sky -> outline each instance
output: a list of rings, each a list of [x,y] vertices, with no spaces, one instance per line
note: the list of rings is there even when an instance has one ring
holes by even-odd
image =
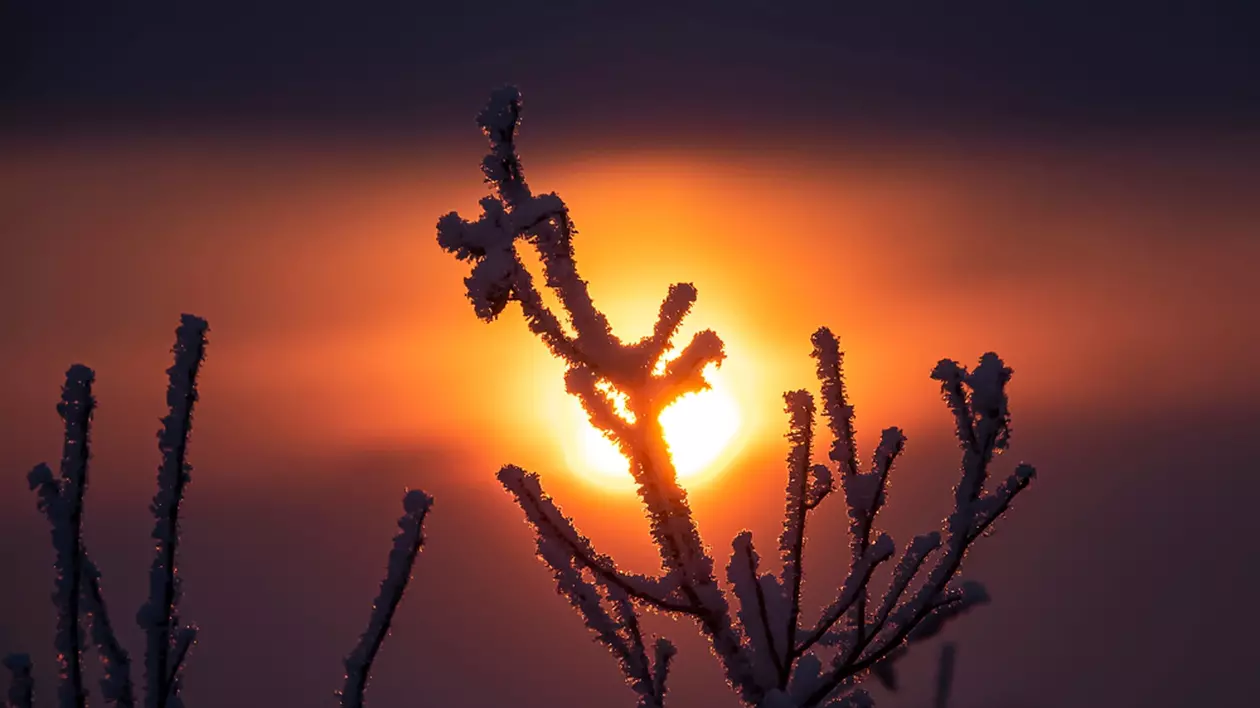
[[[529,468],[603,550],[646,572],[654,557],[634,495],[590,472],[578,408],[564,393],[562,370],[511,309],[490,326],[477,321],[462,292],[466,268],[436,247],[435,221],[450,210],[475,218],[485,144],[472,120],[493,87],[513,82],[526,96],[521,148],[532,186],[564,196],[578,227],[577,260],[597,302],[627,339],[645,334],[670,282],[695,282],[700,298],[683,334],[712,326],[728,343],[720,380],[738,404],[740,428],[719,463],[688,487],[703,534],[723,564],[734,533],[778,534],[786,449],[782,391],[814,388],[808,335],[823,324],[841,335],[863,451],[894,423],[911,437],[880,523],[901,541],[940,522],[958,462],[947,413],[927,372],[943,356],[968,364],[995,350],[1015,369],[1013,460],[1036,463],[1040,477],[963,569],[988,585],[995,601],[949,629],[960,650],[956,705],[983,708],[1246,706],[1260,623],[1243,609],[1260,581],[1251,562],[1257,480],[1260,211],[1260,98],[1256,11],[1241,3],[980,3],[968,14],[934,3],[903,9],[852,3],[675,2],[647,9],[584,3],[375,4],[371,11],[312,2],[159,9],[137,3],[0,6],[0,534],[0,652],[30,651],[45,698],[53,688],[51,545],[23,475],[33,464],[59,456],[58,388],[71,362],[96,368],[99,405],[86,533],[132,654],[143,646],[127,620],[142,601],[165,369],[180,312],[204,315],[212,328],[192,446],[193,480],[184,514],[184,615],[203,628],[184,683],[190,705],[329,705],[378,584],[405,487],[422,487],[437,498],[424,553],[368,691],[373,705],[629,705],[633,696],[537,562],[523,517],[493,476],[508,461]],[[671,694],[677,705],[735,706],[692,626],[660,622],[681,649]],[[838,580],[845,520],[838,503],[824,512],[810,537],[807,594],[818,606]],[[907,688],[879,705],[926,706],[934,643],[907,659]]]

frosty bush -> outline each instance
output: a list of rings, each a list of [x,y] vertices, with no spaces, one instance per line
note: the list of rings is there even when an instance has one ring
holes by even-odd
[[[53,597],[58,617],[55,644],[60,667],[57,695],[60,708],[84,708],[88,695],[83,683],[84,624],[102,662],[101,697],[118,708],[132,708],[138,703],[131,678],[130,657],[115,636],[102,591],[101,575],[82,540],[82,521],[90,455],[90,426],[96,402],[91,389],[96,375],[91,369],[78,363],[69,368],[57,409],[66,427],[59,478],[44,463],[37,466],[27,475],[30,486],[38,495],[38,507],[49,520],[55,556],[55,589]],[[205,355],[207,322],[199,317],[184,315],[176,332],[173,366],[168,369],[167,403],[170,409],[158,434],[161,457],[153,503],[155,554],[150,571],[149,598],[136,617],[146,636],[144,708],[182,708],[181,670],[198,633],[195,626],[181,623],[178,614],[180,586],[177,568],[181,503],[192,471],[187,459],[194,405],[198,399],[196,379]],[[361,641],[346,661],[346,676],[340,696],[342,708],[360,708],[373,660],[380,648],[408,582],[417,553],[423,544],[423,522],[433,500],[421,491],[409,491],[404,498],[404,511],[389,559],[387,573]],[[10,708],[33,708],[35,696],[29,655],[12,653],[2,662],[12,675],[6,702]]]
[[[493,193],[479,202],[483,213],[473,222],[448,213],[436,224],[439,245],[473,267],[464,284],[477,316],[488,322],[497,318],[511,301],[519,304],[529,329],[567,366],[566,389],[580,400],[593,424],[615,443],[628,460],[661,560],[662,573],[651,577],[626,572],[594,548],[542,488],[538,476],[509,464],[498,478],[519,503],[537,536],[538,554],[599,642],[612,653],[643,708],[663,706],[673,645],[662,637],[649,642],[639,623],[644,610],[691,617],[709,641],[732,689],[746,705],[768,708],[871,705],[871,697],[857,685],[870,673],[894,686],[894,665],[911,645],[937,634],[946,623],[988,598],[980,583],[954,581],[967,549],[989,529],[1034,477],[1034,468],[1022,464],[997,485],[988,485],[993,458],[1008,446],[1010,417],[1005,389],[1012,372],[995,353],[985,354],[972,371],[945,359],[932,371],[955,422],[963,459],[952,511],[941,530],[922,534],[904,545],[883,595],[871,591],[872,572],[898,552],[892,538],[875,530],[876,515],[884,504],[889,475],[907,440],[898,428],[886,429],[869,465],[860,465],[837,337],[823,327],[812,336],[813,354],[821,387],[821,411],[833,438],[826,464],[814,464],[815,398],[804,389],[784,395],[790,442],[783,527],[773,561],[762,561],[747,530],[735,537],[726,572],[736,608],[719,585],[713,556],[703,543],[666,445],[658,415],[683,395],[707,388],[702,369],[725,358],[722,340],[710,329],[696,333],[674,358],[666,358],[677,330],[697,297],[692,284],[670,286],[651,336],[623,343],[594,304],[574,260],[573,237],[576,231],[565,203],[554,193],[535,195],[526,182],[516,143],[522,100],[513,87],[495,91],[477,121],[491,142],[482,169]],[[843,492],[852,545],[847,578],[817,618],[809,622],[801,608],[802,555],[807,519],[838,486]],[[516,249],[522,241],[538,249],[546,285],[555,291],[573,334],[547,306]],[[611,392],[621,394],[629,415],[617,412]]]

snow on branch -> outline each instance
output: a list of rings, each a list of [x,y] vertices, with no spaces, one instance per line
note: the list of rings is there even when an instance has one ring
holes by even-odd
[[[406,492],[403,501],[404,513],[398,521],[399,533],[395,536],[388,560],[386,576],[381,584],[379,594],[374,602],[368,625],[358,644],[345,661],[346,674],[340,696],[340,705],[344,708],[362,708],[372,665],[388,633],[395,613],[411,578],[416,558],[424,543],[423,527],[424,521],[433,504],[433,498],[418,489]]]
[[[537,477],[509,464],[498,477],[520,506],[536,537],[538,554],[554,575],[559,589],[618,662],[643,706],[663,701],[663,654],[650,663],[635,613],[644,608],[694,619],[723,668],[727,681],[745,705],[767,708],[806,708],[873,705],[858,683],[873,671],[887,676],[908,646],[938,631],[946,622],[988,598],[978,584],[953,584],[967,547],[986,532],[1033,477],[1032,467],[1021,466],[995,489],[985,491],[991,459],[1009,445],[1010,419],[1005,389],[1012,373],[995,354],[986,354],[973,372],[951,362],[941,362],[933,374],[954,417],[963,455],[961,477],[944,533],[921,534],[905,547],[877,608],[869,607],[873,570],[898,552],[891,538],[874,528],[895,466],[907,440],[896,426],[885,429],[866,470],[861,469],[839,340],[825,327],[811,337],[821,397],[819,407],[833,438],[825,464],[813,463],[815,399],[803,390],[785,394],[789,445],[783,526],[774,570],[761,569],[750,531],[736,535],[725,574],[738,605],[734,617],[725,591],[718,586],[713,555],[701,537],[666,444],[658,415],[679,397],[708,388],[704,370],[727,356],[721,337],[711,330],[700,331],[670,360],[665,356],[698,295],[693,284],[671,285],[650,335],[628,344],[614,335],[578,272],[573,245],[575,230],[567,205],[555,194],[536,196],[527,185],[517,144],[522,104],[516,88],[497,90],[477,119],[491,145],[482,167],[491,191],[474,222],[451,212],[437,222],[438,245],[473,266],[465,283],[476,314],[486,322],[497,318],[511,301],[519,302],[528,326],[567,367],[565,388],[581,401],[592,423],[614,441],[628,460],[661,562],[662,576],[653,579],[626,573],[595,549],[543,491]],[[815,623],[802,625],[801,593],[807,520],[837,486],[844,491],[850,546],[848,575]],[[545,305],[516,249],[523,242],[538,249],[545,285],[555,291],[574,336]],[[821,650],[836,650],[825,662]]]

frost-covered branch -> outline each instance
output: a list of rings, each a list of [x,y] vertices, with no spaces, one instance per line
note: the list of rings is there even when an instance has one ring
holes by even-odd
[[[101,573],[84,547],[82,551],[82,562],[85,581],[83,591],[83,609],[89,620],[89,632],[100,658],[103,674],[100,684],[103,699],[119,708],[132,708],[135,704],[134,690],[130,673],[130,655],[118,640],[110,620],[101,585]]]
[[[785,517],[779,547],[783,567],[782,574],[783,583],[789,590],[789,615],[786,630],[787,635],[783,651],[781,672],[786,672],[796,643],[803,575],[802,568],[806,520],[810,505],[810,479],[813,433],[814,403],[808,392],[802,390],[784,394],[786,410],[790,418],[788,438],[791,444],[787,460],[788,472]]]
[[[180,590],[176,565],[179,539],[179,520],[180,508],[191,467],[187,462],[187,447],[191,430],[194,405],[197,399],[196,378],[205,353],[207,324],[202,318],[184,314],[177,329],[173,364],[167,371],[169,380],[167,392],[168,413],[158,434],[162,462],[157,475],[158,490],[151,506],[155,521],[152,537],[156,542],[156,552],[151,566],[148,601],[138,614],[137,621],[146,632],[146,708],[173,708],[172,699],[178,699],[178,663],[173,656],[177,634],[182,630],[178,622],[177,607]]]
[[[68,369],[57,410],[64,423],[64,439],[59,478],[55,479],[50,468],[44,464],[37,465],[28,475],[29,488],[37,492],[39,508],[49,521],[55,554],[56,583],[53,597],[58,613],[55,645],[61,667],[58,688],[58,704],[64,708],[81,708],[87,704],[82,675],[82,658],[84,639],[80,623],[84,585],[84,551],[82,547],[82,515],[90,452],[90,426],[95,403],[92,393],[94,374],[90,368],[76,363]]]
[[[667,660],[658,657],[651,672],[636,612],[643,607],[694,618],[723,666],[727,680],[745,704],[765,708],[805,708],[871,705],[870,697],[857,686],[870,669],[886,675],[909,644],[921,640],[986,597],[978,584],[952,585],[966,548],[994,524],[1032,477],[1032,468],[1022,466],[995,490],[984,490],[991,460],[1009,440],[1009,417],[1004,389],[1011,372],[989,353],[974,372],[944,361],[934,371],[954,418],[963,450],[962,476],[945,532],[920,535],[905,549],[876,611],[868,609],[873,571],[898,551],[891,539],[874,528],[894,466],[907,442],[900,428],[886,428],[866,470],[859,465],[852,406],[846,393],[839,341],[824,327],[812,337],[823,415],[833,436],[828,464],[813,464],[814,400],[803,390],[784,397],[789,418],[786,503],[775,571],[762,570],[749,531],[737,535],[725,573],[739,606],[735,616],[715,576],[713,555],[701,538],[664,437],[659,415],[682,395],[707,389],[706,366],[720,365],[726,355],[722,339],[710,329],[699,332],[670,359],[674,339],[697,297],[691,284],[671,285],[650,335],[628,344],[614,335],[579,274],[573,252],[574,226],[567,206],[556,194],[535,195],[526,183],[516,141],[521,107],[519,92],[510,88],[495,92],[477,120],[491,142],[482,168],[492,191],[475,222],[451,213],[438,220],[438,245],[473,266],[465,284],[476,314],[487,322],[518,301],[529,327],[568,368],[565,388],[581,402],[592,424],[610,438],[627,458],[661,563],[661,578],[638,577],[618,570],[612,559],[598,553],[543,491],[536,476],[509,465],[500,471],[500,481],[515,496],[537,538],[538,554],[554,575],[559,588],[599,639],[617,658],[643,706],[665,695],[653,687]],[[838,486],[844,491],[850,540],[848,575],[815,624],[802,626],[800,618],[807,519]],[[538,249],[545,285],[555,292],[573,335],[545,305],[516,248],[523,243]],[[838,646],[839,652],[824,664],[816,649]]]
[[[55,553],[56,589],[53,598],[59,615],[55,641],[62,667],[57,699],[60,706],[85,706],[87,693],[82,689],[83,624],[87,625],[103,665],[102,698],[117,708],[133,708],[136,699],[130,676],[130,658],[115,634],[103,595],[101,574],[81,538],[81,522],[89,456],[89,428],[95,403],[91,390],[93,371],[78,364],[69,369],[58,410],[66,425],[60,479],[43,463],[27,474],[30,488],[37,493],[38,507],[50,522]],[[173,365],[168,369],[167,414],[158,435],[162,461],[158,471],[158,489],[150,509],[155,518],[156,555],[150,570],[150,594],[137,619],[147,634],[145,705],[182,708],[181,686],[183,666],[199,632],[195,626],[179,624],[177,614],[179,595],[178,573],[179,509],[189,477],[187,449],[197,391],[197,376],[204,357],[208,324],[198,317],[184,315],[176,332]],[[422,523],[433,500],[419,491],[406,494],[400,532],[390,555],[388,573],[359,646],[346,661],[347,673],[342,705],[361,706],[371,664],[389,628],[391,618],[401,598],[422,540]],[[33,685],[29,655],[12,653],[2,662],[11,675],[6,703],[9,708],[33,708]],[[662,691],[667,658],[657,668]]]
[[[410,580],[416,558],[424,542],[423,523],[433,503],[433,498],[420,490],[411,490],[405,495],[403,501],[404,513],[398,521],[399,532],[395,537],[388,559],[387,572],[373,606],[367,629],[362,635],[358,644],[345,661],[346,674],[339,701],[342,708],[361,708],[364,704],[364,696],[372,665],[389,631],[393,617]]]
[[[698,609],[686,600],[677,599],[680,581],[677,575],[654,578],[627,573],[617,568],[612,559],[597,552],[589,540],[581,535],[550,497],[542,489],[538,476],[509,464],[499,471],[499,480],[526,512],[527,519],[537,535],[540,556],[551,566],[550,558],[556,558],[562,569],[577,564],[579,570],[586,569],[595,574],[602,584],[614,587],[635,600],[664,611],[694,614]]]
[[[904,447],[905,438],[896,427],[884,431],[870,471],[862,473],[858,465],[857,447],[853,427],[854,409],[848,400],[843,374],[843,356],[837,338],[825,327],[816,331],[812,339],[823,400],[823,411],[833,435],[833,442],[830,458],[839,465],[850,519],[851,574],[871,542],[874,519],[884,501],[887,479],[893,463]],[[851,621],[858,641],[864,640],[868,590],[863,585],[854,601]]]
[[[6,708],[33,708],[34,700],[34,683],[31,673],[32,666],[29,655],[20,653],[6,655],[3,661],[3,665],[10,673],[10,681],[6,696]]]
[[[870,579],[876,568],[890,557],[894,551],[893,540],[888,535],[882,535],[875,543],[868,547],[863,556],[846,577],[836,598],[823,612],[819,622],[794,651],[798,656],[809,650],[814,644],[822,640],[838,619],[855,606],[869,585]]]
[[[643,397],[650,402],[649,409],[657,414],[686,394],[707,390],[709,385],[703,374],[704,369],[710,364],[720,365],[725,358],[724,345],[719,336],[711,330],[705,330],[695,334],[679,355],[667,363],[663,374],[651,380],[651,385]]]
[[[104,598],[101,576],[82,539],[83,502],[88,480],[90,426],[95,404],[91,389],[95,374],[87,366],[75,365],[69,368],[58,409],[66,427],[59,479],[46,464],[37,465],[28,475],[28,482],[38,497],[38,506],[50,522],[56,558],[57,581],[54,597],[58,612],[56,646],[62,667],[57,699],[61,706],[85,706],[87,694],[82,685],[83,628],[85,624],[102,662],[101,693],[105,701],[119,708],[132,708],[136,701],[130,674],[130,657],[116,636]],[[196,393],[195,378],[204,353],[206,323],[201,319],[185,314],[177,331],[174,365],[169,370],[168,402],[171,409],[159,438],[164,460],[158,476],[159,490],[152,507],[157,523],[153,536],[159,541],[151,577],[152,597],[140,614],[141,625],[155,624],[163,630],[160,642],[150,636],[148,705],[179,708],[179,670],[196,630],[187,626],[172,631],[178,589],[174,563],[178,524],[178,507],[187,478],[186,447]]]
[[[752,702],[761,694],[714,574],[714,562],[701,541],[683,491],[678,484],[657,417],[668,404],[684,394],[707,387],[702,371],[709,363],[720,363],[724,354],[720,337],[709,331],[699,333],[661,372],[655,370],[696,297],[693,285],[674,285],[662,304],[652,336],[628,345],[612,334],[606,316],[595,307],[586,282],[579,275],[573,251],[574,225],[566,205],[556,194],[534,195],[527,185],[516,144],[521,104],[518,91],[508,88],[495,92],[477,120],[491,143],[482,168],[494,194],[481,202],[482,215],[474,222],[450,213],[438,221],[438,245],[473,265],[465,287],[478,316],[488,321],[496,318],[510,301],[519,301],[530,328],[570,367],[567,386],[582,402],[593,422],[615,439],[628,458],[648,514],[666,578],[677,579],[677,598],[668,601],[675,611],[693,614],[713,641],[715,652],[722,658],[730,681]],[[538,249],[546,286],[554,290],[576,335],[570,338],[541,300],[515,249],[520,241]],[[618,416],[599,387],[606,384],[625,394],[632,422]],[[575,558],[600,573],[600,563],[587,563],[583,550],[566,534],[557,535],[565,551],[556,559]],[[635,596],[631,589],[620,587],[639,601],[659,606],[665,598]],[[601,571],[602,581],[619,587],[621,576]],[[517,496],[524,506],[533,497]],[[539,535],[551,533],[534,524]],[[546,514],[535,520],[545,525]]]
[[[847,677],[876,666],[886,673],[891,672],[896,659],[904,653],[907,645],[934,636],[947,622],[989,598],[981,584],[967,581],[958,587],[949,587],[969,547],[1009,506],[1014,497],[1030,483],[1036,472],[1032,466],[1021,464],[1007,480],[989,493],[983,489],[993,457],[1008,445],[1010,419],[1005,388],[1012,373],[994,353],[985,354],[972,372],[952,361],[941,361],[933,372],[933,378],[941,381],[943,398],[953,414],[962,455],[960,481],[955,491],[955,508],[946,520],[946,534],[943,541],[934,535],[921,536],[912,543],[899,566],[870,631],[856,634],[853,646],[844,653],[820,688],[811,695],[805,706],[817,705]],[[925,565],[927,555],[940,547],[921,587],[907,599],[903,597],[906,587]]]
[[[528,520],[535,532],[537,553],[553,573],[559,590],[577,610],[596,637],[616,658],[628,683],[637,695],[642,708],[663,706],[669,662],[676,650],[666,639],[658,639],[649,658],[634,601],[655,609],[689,614],[695,611],[693,607],[672,599],[675,578],[657,580],[625,573],[617,569],[610,559],[597,553],[588,539],[580,534],[541,488],[537,476],[507,465],[499,473],[500,480],[526,512]]]
[[[754,548],[751,531],[743,531],[733,541],[733,552],[727,568],[727,576],[739,604],[738,616],[747,644],[747,651],[754,672],[761,685],[771,686],[776,684],[786,667],[781,647],[787,647],[786,637],[782,631],[786,618],[787,599],[772,574],[759,572],[759,557]]]
[[[687,283],[671,285],[659,309],[656,323],[651,334],[636,345],[642,350],[642,366],[646,372],[654,368],[665,353],[683,320],[690,311],[697,297],[697,292],[693,284]]]
[[[600,389],[598,376],[587,366],[573,366],[566,372],[565,381],[567,391],[579,399],[592,425],[606,435],[624,451],[626,446],[630,445],[633,438],[633,423],[619,415],[608,393]]]

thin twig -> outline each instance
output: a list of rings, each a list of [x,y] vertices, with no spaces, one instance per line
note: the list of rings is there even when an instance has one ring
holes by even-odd
[[[404,513],[398,522],[400,530],[395,537],[389,556],[387,573],[374,604],[367,628],[356,647],[345,661],[346,673],[340,699],[342,708],[361,708],[364,703],[364,696],[372,665],[387,635],[397,608],[400,603],[412,573],[416,557],[424,543],[423,524],[434,500],[422,491],[412,490],[404,498]]]
[[[139,623],[146,633],[146,708],[167,708],[171,696],[179,693],[174,689],[177,666],[171,656],[178,622],[177,605],[180,590],[176,566],[178,554],[180,510],[191,467],[187,464],[187,448],[191,431],[194,406],[197,399],[196,378],[205,354],[207,322],[200,318],[185,313],[177,330],[173,364],[167,371],[169,379],[167,398],[169,409],[158,437],[162,460],[158,475],[158,488],[151,507],[156,520],[152,536],[156,542],[156,553],[150,569],[150,591],[147,603],[138,616]]]

